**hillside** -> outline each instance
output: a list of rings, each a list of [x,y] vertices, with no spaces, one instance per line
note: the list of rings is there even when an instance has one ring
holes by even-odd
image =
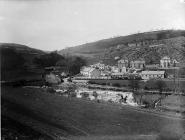
[[[60,66],[60,71],[64,71],[72,75],[78,74],[80,72],[80,68],[85,65],[86,65],[86,61],[83,59],[79,57],[64,57],[60,55],[55,51],[48,53],[37,49],[31,48],[27,46],[17,44],[3,43],[1,44],[0,45],[0,51],[1,57],[0,61],[1,77],[1,81],[22,80],[35,79],[33,80],[38,79],[37,80],[42,78],[44,73],[45,73],[44,68],[47,67],[56,66]]]
[[[24,45],[7,43],[0,43],[0,47],[1,61],[0,60],[1,65],[0,70],[1,68],[1,80],[22,79],[20,78],[25,77],[23,78],[28,77],[34,78],[35,75],[37,75],[42,72],[42,69],[41,69],[33,63],[33,59],[46,53],[40,50],[35,49]]]
[[[42,55],[47,53],[45,52],[44,51],[33,48],[31,48],[25,45],[10,43],[0,43],[0,49],[1,51],[5,51],[6,50],[7,52],[11,50],[12,50],[19,54],[20,55],[29,62],[31,62],[34,57],[37,56]]]
[[[122,58],[126,57],[129,59],[138,59],[143,58],[147,60],[147,63],[157,63],[159,59],[163,56],[168,55],[182,62],[185,57],[185,30],[163,30],[161,31],[157,31],[140,33],[131,35],[118,37],[107,39],[102,40],[95,42],[89,43],[74,47],[67,48],[60,51],[58,52],[61,54],[66,55],[76,55],[85,57],[88,61],[89,63],[93,63],[99,61],[103,61],[104,63],[111,64],[115,64],[116,62],[113,58],[118,57]]]

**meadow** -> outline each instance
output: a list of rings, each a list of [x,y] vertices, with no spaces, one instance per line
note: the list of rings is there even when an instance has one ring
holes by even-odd
[[[71,137],[75,139],[84,139],[84,137],[91,139],[100,138],[108,138],[113,139],[117,137],[117,139],[126,137],[135,136],[135,138],[139,138],[143,136],[151,136],[147,139],[152,139],[158,137],[173,137],[177,138],[183,133],[185,129],[183,125],[185,121],[180,119],[176,119],[169,117],[165,116],[136,110],[128,107],[110,103],[102,102],[98,103],[95,101],[91,101],[83,99],[69,98],[46,92],[44,89],[20,88],[2,87],[2,102],[10,102],[9,106],[7,106],[7,109],[26,115],[33,118],[38,121],[46,123],[51,126],[53,126],[64,131],[67,137]]]

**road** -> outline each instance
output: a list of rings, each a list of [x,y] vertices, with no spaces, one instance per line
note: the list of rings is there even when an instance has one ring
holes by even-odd
[[[68,98],[50,93],[43,90],[45,89],[18,88],[2,87],[2,104],[4,104],[3,108],[18,120],[31,120],[36,122],[36,124],[40,124],[40,126],[48,128],[47,132],[57,133],[61,136],[73,138],[80,137],[95,137],[95,139],[105,136],[111,137],[116,138],[114,137],[122,138],[126,136],[147,137],[153,136],[147,139],[153,139],[157,136],[170,138],[172,137],[179,138],[185,131],[185,120],[176,118],[168,117],[164,116],[136,110],[131,108],[126,107],[109,103],[96,103],[98,102],[74,98]]]

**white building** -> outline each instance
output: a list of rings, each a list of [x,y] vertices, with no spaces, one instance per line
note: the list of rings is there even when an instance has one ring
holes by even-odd
[[[127,69],[129,65],[129,61],[127,60],[122,59],[118,61],[118,68],[120,73],[125,73],[126,71],[126,67]]]
[[[179,63],[176,59],[170,59],[170,57],[166,56],[164,57],[160,60],[160,66],[163,68],[175,67],[180,64]]]
[[[116,73],[120,72],[119,71],[118,67],[116,66],[112,66],[111,68],[111,72]]]
[[[131,69],[132,68],[139,69],[143,69],[145,66],[145,61],[143,60],[137,60],[135,61],[131,61],[130,64]]]
[[[59,84],[61,81],[61,79],[54,74],[52,73],[48,74],[45,76],[46,83],[47,82],[53,84]]]
[[[160,61],[160,65],[162,68],[166,68],[170,67],[171,61],[170,57],[167,56],[163,57]]]
[[[165,76],[165,71],[142,71],[141,74],[141,78],[145,80],[147,80],[153,78],[164,78]]]
[[[92,66],[93,68],[97,68],[101,70],[104,70],[105,68],[105,64],[99,63],[94,64]]]
[[[119,58],[121,57],[117,56],[113,58],[116,60],[121,59]]]
[[[80,72],[84,77],[91,78],[99,78],[101,75],[101,71],[95,68],[89,67],[83,67]]]

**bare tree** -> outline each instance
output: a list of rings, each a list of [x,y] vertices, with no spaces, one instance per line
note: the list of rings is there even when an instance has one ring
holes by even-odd
[[[155,86],[156,88],[159,92],[160,96],[158,99],[158,100],[155,101],[156,105],[155,106],[159,104],[160,106],[161,104],[161,102],[164,97],[165,97],[163,93],[164,89],[167,87],[166,83],[162,80],[158,80],[155,82]]]

